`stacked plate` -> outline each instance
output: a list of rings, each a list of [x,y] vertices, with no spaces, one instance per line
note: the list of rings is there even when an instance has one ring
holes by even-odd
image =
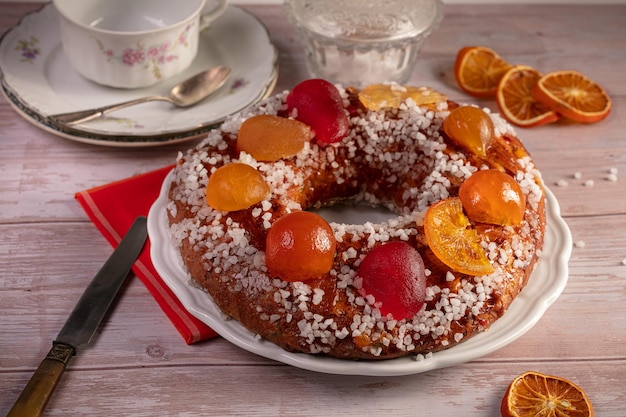
[[[149,88],[128,90],[105,87],[86,80],[73,69],[64,54],[61,44],[58,16],[54,6],[48,4],[38,11],[27,15],[20,23],[4,34],[0,42],[0,81],[3,93],[15,110],[31,123],[56,135],[77,141],[107,146],[130,147],[154,146],[195,139],[217,126],[229,115],[235,113],[268,96],[274,88],[278,75],[277,53],[269,38],[268,31],[258,19],[242,9],[232,6],[206,30],[201,33],[198,55],[190,67],[181,74]],[[195,73],[216,65],[226,65],[232,68],[231,78],[220,91],[194,107],[181,109],[164,102],[147,103],[115,112],[107,117],[72,127],[57,124],[48,119],[50,115],[99,107],[149,95],[166,95],[171,87]]]

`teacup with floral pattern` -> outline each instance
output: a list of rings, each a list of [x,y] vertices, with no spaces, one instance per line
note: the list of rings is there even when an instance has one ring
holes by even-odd
[[[225,11],[229,0],[53,0],[60,17],[61,38],[64,52],[71,64],[82,76],[99,84],[121,88],[137,88],[150,86],[180,73],[188,67],[196,56],[198,48],[199,31],[205,28]]]

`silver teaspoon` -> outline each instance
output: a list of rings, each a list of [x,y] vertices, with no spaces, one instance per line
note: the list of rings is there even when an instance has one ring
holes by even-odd
[[[167,96],[156,95],[135,99],[120,103],[101,107],[94,109],[51,115],[46,118],[53,123],[65,125],[74,125],[98,118],[110,113],[124,108],[151,101],[166,101],[178,107],[189,107],[198,103],[222,87],[231,74],[231,68],[223,66],[217,66],[199,73],[183,81],[172,88]]]

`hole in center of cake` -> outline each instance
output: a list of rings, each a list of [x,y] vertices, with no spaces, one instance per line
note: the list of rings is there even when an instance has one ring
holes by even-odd
[[[377,224],[386,222],[399,216],[384,206],[375,206],[356,204],[337,204],[332,206],[323,207],[319,209],[309,209],[323,217],[326,221],[331,222],[347,224],[361,224],[368,222]]]

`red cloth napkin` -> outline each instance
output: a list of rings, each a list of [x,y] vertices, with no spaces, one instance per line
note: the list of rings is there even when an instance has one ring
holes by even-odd
[[[95,225],[114,248],[118,245],[122,237],[138,216],[147,216],[151,206],[158,196],[164,179],[173,166],[169,166],[154,171],[87,190],[76,193],[75,197]],[[214,337],[216,333],[205,324],[187,312],[176,296],[162,280],[154,268],[150,256],[150,242],[148,241],[133,268],[135,275],[143,282],[158,304],[180,333],[188,344]]]

